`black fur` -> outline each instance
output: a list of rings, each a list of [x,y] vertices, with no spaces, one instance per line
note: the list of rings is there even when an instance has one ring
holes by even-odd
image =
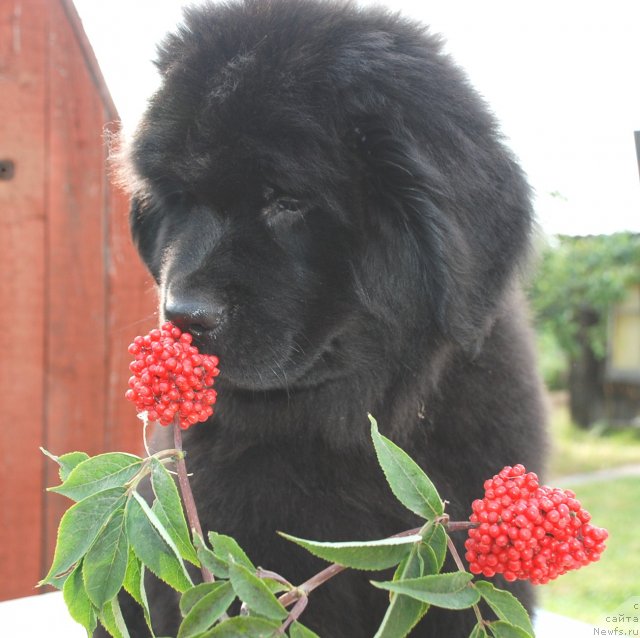
[[[520,462],[539,472],[544,444],[541,395],[518,291],[518,270],[527,254],[532,221],[528,187],[519,167],[504,146],[492,114],[442,48],[441,40],[419,25],[382,10],[360,9],[351,4],[305,0],[245,0],[187,10],[184,24],[161,45],[158,64],[163,80],[136,134],[131,152],[132,229],[140,254],[158,282],[163,312],[194,333],[201,349],[221,356],[216,416],[185,434],[189,468],[204,527],[233,535],[258,565],[278,571],[298,584],[324,565],[277,536],[276,529],[319,541],[380,538],[417,525],[415,517],[394,500],[375,461],[366,412],[376,415],[382,431],[404,447],[433,478],[453,519],[465,520],[484,480],[506,465]],[[366,584],[371,575],[350,571],[313,593],[302,620],[325,638],[371,637],[384,612],[387,596]],[[411,635],[455,638],[469,635],[474,615],[431,610]],[[174,596],[158,587],[151,600],[159,635],[175,635],[178,618]],[[530,609],[533,599],[527,586],[510,586]],[[154,447],[162,446],[164,429]]]

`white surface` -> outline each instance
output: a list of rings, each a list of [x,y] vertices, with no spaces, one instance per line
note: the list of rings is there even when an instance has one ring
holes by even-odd
[[[50,638],[86,638],[86,634],[82,627],[69,617],[61,593],[55,592],[30,597],[0,602],[0,624],[3,636],[19,638],[36,638],[43,636]],[[540,610],[535,616],[536,638],[586,638],[594,635],[593,626]]]
[[[86,638],[87,632],[69,616],[61,592],[54,592],[29,597],[0,602],[0,627],[3,627],[0,635],[13,638],[38,638],[46,636],[48,638]]]

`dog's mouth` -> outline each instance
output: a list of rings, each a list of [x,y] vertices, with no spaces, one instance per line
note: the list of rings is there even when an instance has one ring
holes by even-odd
[[[340,339],[335,336],[319,346],[312,347],[309,343],[304,350],[298,344],[300,340],[293,338],[286,339],[277,347],[268,343],[260,345],[213,334],[211,331],[192,329],[193,343],[201,353],[214,354],[220,358],[220,377],[216,382],[221,389],[259,392],[276,391],[284,391],[289,392],[313,387],[344,375],[346,371],[340,353]]]

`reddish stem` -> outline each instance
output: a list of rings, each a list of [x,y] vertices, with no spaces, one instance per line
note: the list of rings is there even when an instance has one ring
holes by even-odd
[[[308,598],[306,595],[300,597],[294,605],[283,623],[279,628],[276,633],[276,635],[284,635],[289,626],[298,619],[306,607],[308,603]]]
[[[188,477],[185,460],[185,455],[182,446],[182,439],[181,430],[176,420],[173,421],[174,446],[178,453],[177,468],[178,480],[190,529],[196,533],[202,538],[204,538],[195,502]],[[213,574],[202,564],[201,569],[204,582],[214,582]]]

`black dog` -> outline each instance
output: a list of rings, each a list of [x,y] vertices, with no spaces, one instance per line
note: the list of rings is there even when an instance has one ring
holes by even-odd
[[[325,565],[276,535],[276,529],[319,541],[381,538],[415,526],[418,521],[393,498],[373,455],[366,412],[376,415],[382,431],[411,453],[434,480],[453,519],[466,520],[485,480],[505,465],[519,463],[539,472],[544,441],[541,393],[518,293],[517,274],[527,254],[532,220],[528,186],[512,155],[504,147],[494,119],[461,72],[441,50],[441,40],[417,24],[381,10],[358,9],[355,5],[311,0],[245,0],[187,10],[184,25],[161,44],[158,64],[164,83],[152,99],[131,147],[132,231],[141,255],[159,284],[162,315],[193,334],[200,349],[220,355],[217,414],[187,433],[188,464],[204,528],[233,535],[256,563],[301,583]],[[301,620],[325,638],[371,637],[384,613],[387,597],[367,584],[371,575],[352,571],[341,575],[314,593]],[[454,638],[469,635],[474,615],[431,610],[412,635]],[[159,635],[175,635],[179,616],[172,594],[158,590],[151,601]],[[531,609],[531,591],[522,585],[509,587]]]

